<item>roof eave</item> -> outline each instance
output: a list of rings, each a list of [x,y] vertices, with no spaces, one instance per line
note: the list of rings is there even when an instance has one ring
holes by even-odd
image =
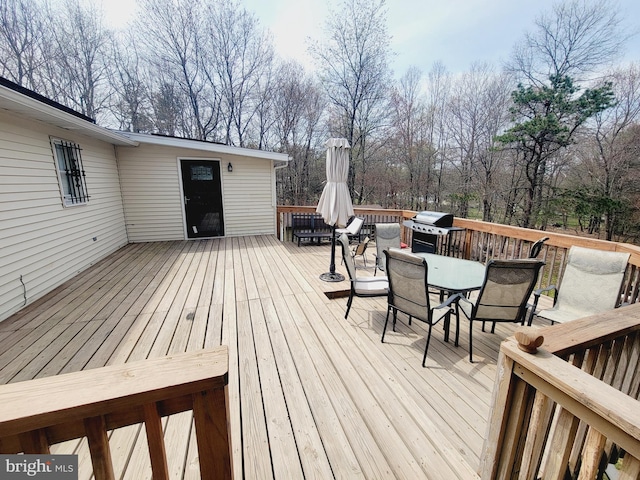
[[[147,134],[124,132],[119,133],[138,143],[144,143],[163,146],[192,149],[215,153],[259,158],[288,163],[290,159],[287,154],[247,148],[225,145],[203,141],[171,137],[158,136]]]

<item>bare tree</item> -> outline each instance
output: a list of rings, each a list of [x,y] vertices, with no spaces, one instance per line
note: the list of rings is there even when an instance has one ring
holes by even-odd
[[[323,42],[314,42],[309,49],[318,64],[320,79],[334,111],[330,118],[334,122],[331,129],[335,135],[345,136],[351,145],[350,161],[349,188],[355,193],[357,203],[361,203],[364,197],[364,186],[367,170],[367,161],[370,137],[383,123],[382,109],[386,104],[386,92],[390,76],[388,61],[390,53],[390,38],[387,32],[384,0],[344,0],[340,11],[331,12],[325,27],[328,38]],[[356,177],[360,179],[356,190]]]
[[[183,108],[189,112],[189,118],[182,122],[182,136],[203,140],[219,140],[216,134],[220,117],[219,94],[205,75],[202,61],[205,49],[202,23],[204,16],[202,15],[203,3],[199,0],[142,0],[141,5],[146,15],[135,22],[139,42],[145,49],[145,57],[155,67],[151,70],[163,72],[163,90],[167,86],[167,82],[174,84],[172,96],[179,90],[185,102]]]
[[[496,196],[494,177],[501,166],[502,155],[495,151],[494,137],[504,130],[509,120],[510,92],[512,86],[505,75],[495,73],[492,67],[485,63],[472,64],[471,70],[465,73],[455,81],[445,117],[449,133],[450,151],[450,159],[453,169],[457,173],[454,184],[455,188],[451,195],[453,202],[456,206],[456,214],[465,217],[469,214],[470,203],[474,200],[481,200],[483,219],[488,221],[492,216],[493,203]]]
[[[157,76],[156,80],[152,85],[150,95],[150,102],[153,113],[152,118],[153,127],[155,132],[160,134],[172,136],[181,135],[192,130],[185,116],[189,117],[190,113],[183,108],[185,104],[183,93],[175,83],[171,80],[165,79],[163,72],[157,72]]]
[[[555,4],[551,12],[541,14],[535,21],[535,30],[526,34],[524,40],[515,46],[511,60],[507,63],[507,68],[521,78],[534,84],[546,83],[550,76],[569,76],[579,81],[585,80],[585,75],[592,74],[615,59],[630,36],[623,26],[618,10],[609,3],[595,0],[566,0],[560,3]]]
[[[387,144],[391,147],[389,154],[391,161],[398,165],[404,165],[404,173],[402,181],[405,186],[404,194],[405,198],[404,203],[414,209],[424,209],[426,204],[424,191],[430,180],[429,152],[432,148],[429,142],[429,134],[426,102],[420,93],[422,74],[417,68],[411,67],[391,90],[390,99],[390,138]]]
[[[281,66],[276,77],[276,89],[278,93],[274,98],[274,128],[281,150],[289,154],[292,160],[287,168],[280,171],[281,188],[283,198],[287,198],[295,204],[304,205],[317,200],[316,196],[321,190],[320,186],[324,173],[323,169],[314,168],[318,164],[324,167],[324,162],[318,162],[323,141],[321,127],[321,121],[323,114],[323,95],[317,84],[305,73],[302,66],[292,61]],[[322,174],[314,173],[318,169]]]
[[[632,127],[640,122],[640,65],[634,64],[627,68],[615,71],[608,77],[612,82],[617,103],[611,108],[595,115],[589,133],[583,144],[581,160],[575,171],[581,178],[582,188],[589,192],[593,203],[599,205],[599,211],[595,211],[598,223],[603,216],[605,223],[606,240],[612,240],[616,229],[623,220],[620,216],[625,208],[632,207],[627,201],[639,192],[637,170],[639,153],[637,142]]]
[[[102,12],[90,4],[86,7],[77,0],[66,0],[61,10],[54,12],[50,5],[47,15],[52,21],[51,30],[54,50],[48,60],[50,76],[56,84],[57,89],[55,99],[73,108],[94,119],[108,108],[109,97],[111,93],[108,78],[108,72],[111,67],[109,52],[113,32],[105,27]]]
[[[443,197],[443,189],[445,166],[447,159],[447,146],[449,142],[449,134],[446,124],[447,105],[451,91],[451,77],[442,63],[437,62],[428,74],[427,107],[428,142],[432,148],[428,152],[427,164],[432,168],[433,180],[424,185],[424,195],[428,200],[430,196],[435,210],[440,210]]]
[[[42,41],[46,41],[44,37],[43,18],[42,11],[33,0],[3,0],[0,4],[0,75],[22,86],[35,90],[41,90],[41,85],[39,80],[40,68],[46,60],[42,51]]]
[[[483,221],[494,221],[494,206],[504,185],[500,185],[497,178],[505,168],[505,155],[497,150],[496,136],[508,126],[509,120],[509,108],[511,104],[510,92],[512,85],[508,76],[504,74],[497,74],[487,65],[477,67],[476,75],[487,76],[487,81],[480,83],[481,88],[478,94],[479,110],[481,114],[479,119],[478,144],[477,154],[472,166],[476,179],[479,196],[481,200]],[[517,188],[517,185],[510,185],[506,188]]]
[[[216,77],[221,97],[225,124],[224,143],[245,146],[248,130],[260,104],[261,87],[269,83],[269,76],[273,59],[273,49],[271,40],[259,27],[257,18],[234,0],[218,0],[207,5],[207,51],[202,53],[208,78]]]
[[[151,121],[150,88],[153,83],[148,79],[143,63],[138,52],[136,40],[130,33],[124,33],[119,41],[112,44],[113,69],[110,73],[110,82],[114,91],[114,96],[112,102],[111,113],[118,123],[118,129],[135,132],[151,132],[153,129]]]

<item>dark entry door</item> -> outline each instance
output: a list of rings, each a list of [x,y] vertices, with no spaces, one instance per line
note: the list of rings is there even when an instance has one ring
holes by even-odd
[[[216,161],[190,160],[181,160],[181,167],[185,210],[187,226],[187,234],[189,238],[224,236],[224,230],[221,184],[220,163]]]

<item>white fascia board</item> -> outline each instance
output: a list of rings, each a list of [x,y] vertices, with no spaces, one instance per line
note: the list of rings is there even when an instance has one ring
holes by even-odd
[[[140,144],[144,143],[163,146],[198,150],[215,153],[260,158],[280,162],[288,163],[290,158],[287,154],[247,148],[224,145],[205,141],[194,140],[137,133],[123,132],[118,132],[122,135]]]

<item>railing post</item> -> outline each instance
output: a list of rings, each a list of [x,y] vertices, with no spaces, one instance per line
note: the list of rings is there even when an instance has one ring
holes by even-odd
[[[513,373],[515,363],[513,359],[506,355],[501,347],[497,362],[496,379],[493,392],[489,420],[482,453],[480,467],[480,473],[482,480],[492,480],[498,478],[512,478],[514,471],[520,468],[525,448],[524,442],[534,404],[535,392],[529,385]],[[535,333],[535,329],[528,327],[520,327],[515,333],[519,349],[529,353],[535,353],[537,348],[543,343],[543,337]]]
[[[39,429],[34,431],[24,433],[20,435],[20,443],[25,454],[49,454],[50,452],[48,441],[45,433],[43,429]]]
[[[202,479],[232,479],[230,446],[228,424],[228,387],[193,394],[193,407],[201,474]]]

